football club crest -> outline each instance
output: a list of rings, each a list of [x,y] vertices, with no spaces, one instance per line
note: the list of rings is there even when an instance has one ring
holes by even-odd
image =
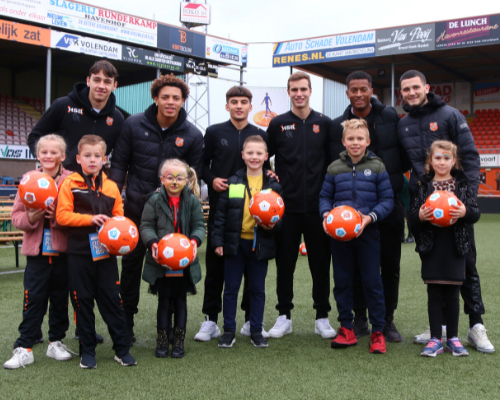
[[[184,139],[182,138],[178,138],[180,137],[176,138],[175,142],[176,146],[181,147],[182,147],[184,143]]]
[[[430,130],[432,131],[436,131],[438,130],[438,126],[437,122],[431,122],[430,125]]]
[[[318,125],[313,125],[313,132],[315,133],[319,133],[320,131],[320,126]]]
[[[112,126],[113,124],[113,118],[109,117],[107,117],[106,122],[108,126]]]

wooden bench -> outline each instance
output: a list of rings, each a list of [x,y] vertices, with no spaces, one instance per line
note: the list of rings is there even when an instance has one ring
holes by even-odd
[[[5,243],[12,242],[14,246],[15,250],[16,262],[16,268],[19,268],[19,257],[18,248],[19,242],[22,242],[23,238],[23,232],[21,231],[10,231],[8,232],[0,232],[0,243]]]

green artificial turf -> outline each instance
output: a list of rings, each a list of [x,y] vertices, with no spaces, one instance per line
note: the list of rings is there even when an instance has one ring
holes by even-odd
[[[114,362],[110,338],[101,317],[97,316],[97,331],[104,336],[105,342],[97,348],[97,370],[80,370],[78,356],[67,362],[58,362],[45,356],[47,342],[34,346],[35,363],[19,370],[0,370],[0,399],[260,399],[428,399],[500,399],[500,360],[498,354],[482,354],[469,347],[470,357],[457,358],[446,352],[434,359],[419,357],[422,346],[411,343],[413,336],[423,332],[428,325],[426,306],[426,288],[420,278],[420,263],[413,244],[403,244],[401,271],[400,301],[395,321],[406,342],[400,344],[388,344],[386,355],[369,355],[367,337],[361,339],[356,347],[332,351],[328,341],[314,334],[315,313],[312,308],[311,280],[305,257],[300,257],[295,276],[295,308],[292,313],[293,333],[280,339],[270,339],[268,349],[255,349],[249,339],[237,334],[237,341],[233,349],[218,349],[216,340],[206,343],[195,343],[193,338],[203,320],[202,312],[203,283],[197,284],[198,294],[188,298],[189,309],[185,359],[158,359],[154,357],[156,333],[156,298],[147,293],[147,285],[143,283],[135,333],[138,340],[131,350],[139,366],[125,368]],[[478,264],[486,309],[485,323],[492,343],[500,347],[500,330],[499,287],[500,279],[498,233],[500,225],[500,216],[484,215],[476,226]],[[0,275],[0,359],[2,363],[9,359],[22,315],[23,287],[23,274]],[[266,285],[267,298],[264,320],[270,330],[276,319],[275,264],[271,261]],[[4,249],[0,248],[0,272],[15,270],[14,248]],[[73,338],[74,326],[72,321],[65,344],[76,352],[78,345]],[[465,340],[468,320],[462,312],[459,334]],[[331,301],[334,308],[330,315],[331,326],[338,327],[333,295]],[[237,317],[239,331],[243,322],[243,315],[240,310]],[[48,339],[47,317],[43,325],[44,338]],[[25,258],[21,257],[21,269],[27,264]],[[205,252],[203,246],[200,250],[202,260]],[[219,324],[222,328],[222,315]]]

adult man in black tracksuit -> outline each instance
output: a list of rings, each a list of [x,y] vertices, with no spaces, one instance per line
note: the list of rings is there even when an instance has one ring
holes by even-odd
[[[405,151],[401,146],[397,133],[397,126],[399,118],[395,109],[384,105],[373,97],[372,79],[370,75],[362,71],[355,71],[347,77],[346,83],[348,87],[346,94],[351,104],[346,109],[343,115],[332,121],[330,132],[330,148],[332,161],[339,158],[339,153],[345,149],[342,143],[343,128],[340,124],[346,120],[358,118],[365,119],[368,124],[371,143],[367,148],[381,158],[386,167],[394,194],[394,208],[387,218],[378,224],[380,236],[381,256],[381,273],[384,292],[386,313],[385,317],[384,336],[388,342],[400,342],[404,339],[397,330],[393,321],[398,302],[400,271],[401,247],[401,240],[404,230],[404,208],[397,194],[404,188],[403,173],[411,168]],[[354,310],[355,314],[353,329],[357,337],[370,335],[366,313],[366,303],[360,273],[359,266],[355,265],[354,293]]]
[[[76,161],[76,156],[78,152],[78,144],[83,135],[94,134],[103,138],[106,143],[107,155],[111,152],[120,133],[124,119],[120,111],[116,109],[116,99],[113,93],[117,86],[118,73],[115,67],[109,62],[105,60],[99,60],[90,68],[86,83],[82,82],[75,84],[72,92],[66,96],[55,100],[37,123],[28,136],[28,144],[32,153],[36,155],[36,148],[39,138],[45,135],[56,133],[64,138],[67,146],[67,154],[63,165],[67,170],[81,172],[81,167]],[[96,338],[98,343],[103,343],[103,337],[97,334]]]
[[[449,140],[458,146],[459,157],[463,170],[477,193],[479,182],[480,158],[467,122],[464,116],[456,109],[446,105],[440,97],[431,92],[424,75],[420,72],[415,70],[411,70],[404,73],[400,79],[402,96],[406,104],[404,108],[409,114],[401,119],[398,125],[398,133],[400,141],[407,152],[413,167],[410,182],[410,193],[413,197],[418,183],[424,174],[424,168],[427,155],[427,151],[432,143],[437,140]],[[461,289],[465,313],[469,315],[469,324],[470,328],[467,334],[467,343],[482,352],[492,353],[496,350],[487,337],[481,316],[485,311],[482,299],[480,281],[476,265],[476,252],[473,225],[467,225],[469,236],[471,240],[471,251],[466,257],[466,277]],[[426,343],[430,338],[430,331],[414,337],[414,343]]]
[[[313,297],[316,314],[315,332],[325,338],[333,338],[336,333],[329,324],[328,317],[331,306],[329,301],[330,289],[330,262],[329,239],[322,229],[322,220],[319,215],[319,197],[329,160],[328,149],[328,135],[331,119],[309,108],[309,101],[312,91],[309,75],[297,71],[288,78],[288,93],[292,102],[292,110],[271,120],[268,130],[269,140],[269,156],[275,155],[276,172],[280,179],[285,207],[282,229],[276,236],[277,291],[279,316],[274,326],[269,332],[271,337],[278,338],[292,332],[291,311],[294,307],[293,301],[293,280],[301,237],[303,233],[307,249],[309,266],[313,281]]]
[[[120,133],[124,118],[120,111],[116,109],[116,98],[112,92],[116,89],[118,73],[115,67],[107,61],[102,60],[95,63],[89,71],[87,82],[76,83],[72,92],[66,96],[55,100],[38,122],[28,136],[28,144],[32,153],[36,155],[36,145],[40,137],[52,133],[56,133],[65,139],[67,146],[67,154],[62,166],[71,171],[81,171],[80,167],[76,160],[78,143],[83,135],[92,134],[100,136],[105,140],[107,148],[107,155],[111,152]]]
[[[221,194],[228,189],[227,179],[245,166],[241,153],[244,141],[251,135],[261,135],[267,144],[268,136],[266,132],[248,123],[248,115],[252,108],[252,93],[247,89],[241,86],[235,86],[226,93],[226,109],[230,115],[230,119],[223,123],[210,126],[206,131],[204,138],[205,147],[204,152],[203,178],[208,188],[210,207],[208,225],[206,261],[205,293],[202,312],[206,315],[206,319],[194,339],[198,341],[207,341],[220,335],[220,331],[217,325],[218,315],[222,309],[222,294],[224,282],[224,258],[216,255],[211,249],[212,234],[214,227],[214,220],[218,201]],[[249,318],[250,314],[250,306],[246,279],[241,307],[245,312],[245,324],[240,332],[244,335],[250,336]],[[268,337],[268,333],[263,330],[263,336]]]
[[[203,137],[200,131],[187,120],[187,112],[181,107],[189,94],[189,87],[180,79],[171,74],[162,76],[154,81],[151,87],[151,93],[154,103],[145,112],[136,114],[128,118],[124,123],[121,134],[114,150],[109,178],[117,183],[120,191],[127,180],[126,189],[125,216],[129,218],[139,227],[141,218],[147,195],[161,186],[159,174],[160,165],[165,159],[178,158],[183,160],[201,176],[203,163]],[[134,316],[138,311],[142,268],[146,249],[140,239],[137,247],[122,259],[121,295],[131,341],[135,340],[133,332]]]

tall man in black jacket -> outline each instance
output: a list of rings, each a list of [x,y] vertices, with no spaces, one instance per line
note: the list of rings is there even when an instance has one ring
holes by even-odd
[[[107,155],[111,152],[120,133],[124,119],[120,111],[116,109],[116,99],[113,93],[117,86],[118,73],[115,67],[109,62],[105,60],[99,60],[90,68],[86,82],[81,82],[74,85],[73,91],[66,96],[55,100],[37,123],[28,136],[28,144],[32,153],[36,155],[36,146],[41,136],[56,133],[64,138],[67,145],[67,154],[62,166],[71,171],[81,171],[81,167],[76,161],[76,156],[78,152],[78,144],[83,135],[92,134],[100,136],[106,141]],[[96,335],[98,344],[103,342],[102,336]]]
[[[410,193],[413,197],[416,190],[416,186],[424,174],[424,169],[427,151],[432,143],[437,140],[449,140],[458,146],[459,157],[463,170],[477,193],[479,182],[480,158],[467,122],[464,116],[456,109],[446,105],[440,97],[431,92],[425,77],[420,71],[411,70],[404,73],[400,79],[402,97],[406,103],[404,108],[409,114],[401,119],[398,125],[398,135],[410,158],[413,168],[410,181]],[[466,257],[466,274],[465,281],[461,288],[461,294],[464,301],[464,312],[469,315],[469,324],[470,328],[467,334],[467,343],[483,353],[492,353],[496,350],[488,339],[481,315],[486,312],[482,301],[480,281],[476,265],[476,251],[473,225],[468,224],[467,228],[471,242],[471,251]],[[414,337],[414,343],[427,343],[430,339],[430,331]]]
[[[285,207],[282,229],[276,236],[277,291],[278,301],[276,308],[280,314],[276,323],[269,333],[271,337],[278,338],[292,332],[291,311],[294,307],[293,300],[293,280],[301,237],[303,233],[308,255],[308,260],[313,282],[313,297],[316,313],[315,332],[325,338],[333,338],[336,333],[329,323],[328,316],[331,306],[329,301],[330,289],[330,260],[329,239],[322,229],[322,219],[319,214],[319,197],[329,161],[328,148],[328,136],[331,119],[309,108],[309,100],[312,93],[310,76],[302,72],[296,72],[288,78],[288,93],[292,103],[292,111],[280,115],[271,120],[268,130],[269,140],[269,156],[275,155],[276,172],[280,179]]]
[[[389,175],[394,195],[394,208],[389,216],[378,224],[380,235],[381,257],[381,273],[384,291],[386,315],[385,319],[384,336],[388,342],[399,342],[404,341],[393,321],[398,302],[400,271],[401,247],[401,239],[404,229],[404,208],[397,194],[404,188],[403,173],[411,168],[408,158],[398,139],[397,128],[399,117],[395,109],[382,104],[373,96],[372,79],[370,75],[362,71],[356,71],[347,76],[346,83],[348,87],[346,94],[351,104],[346,109],[343,115],[332,121],[330,132],[330,148],[332,160],[339,159],[339,153],[345,149],[342,143],[343,128],[340,124],[346,120],[358,118],[365,119],[368,124],[371,143],[368,149],[382,159]],[[354,331],[357,337],[370,335],[366,314],[366,303],[358,265],[355,270],[354,295],[354,308],[355,316],[353,326]]]
[[[203,178],[208,188],[210,207],[208,223],[206,262],[205,292],[202,312],[206,315],[206,319],[194,339],[198,341],[207,341],[220,335],[220,331],[217,325],[218,315],[222,309],[222,294],[224,282],[224,259],[214,253],[211,246],[215,215],[219,198],[228,188],[227,179],[246,166],[241,155],[244,141],[248,137],[254,135],[261,135],[267,144],[268,136],[266,132],[248,123],[248,116],[252,108],[252,93],[246,88],[242,86],[233,86],[226,94],[226,109],[230,115],[230,119],[226,122],[210,126],[206,131],[204,138],[205,147],[204,152]],[[250,337],[250,305],[246,279],[241,307],[245,312],[245,323],[240,333]],[[263,336],[268,337],[268,333],[263,330]]]
[[[187,114],[182,106],[189,94],[189,87],[180,79],[171,74],[156,79],[151,86],[151,95],[154,102],[145,112],[136,114],[128,118],[123,125],[121,134],[114,150],[109,178],[117,183],[120,191],[127,180],[124,214],[139,226],[147,195],[161,186],[159,171],[160,164],[164,159],[177,158],[184,160],[201,178],[203,163],[203,137],[200,131],[187,120]],[[131,341],[135,340],[133,332],[134,316],[138,311],[141,277],[144,258],[146,250],[140,239],[137,246],[129,255],[123,257],[120,290]]]

